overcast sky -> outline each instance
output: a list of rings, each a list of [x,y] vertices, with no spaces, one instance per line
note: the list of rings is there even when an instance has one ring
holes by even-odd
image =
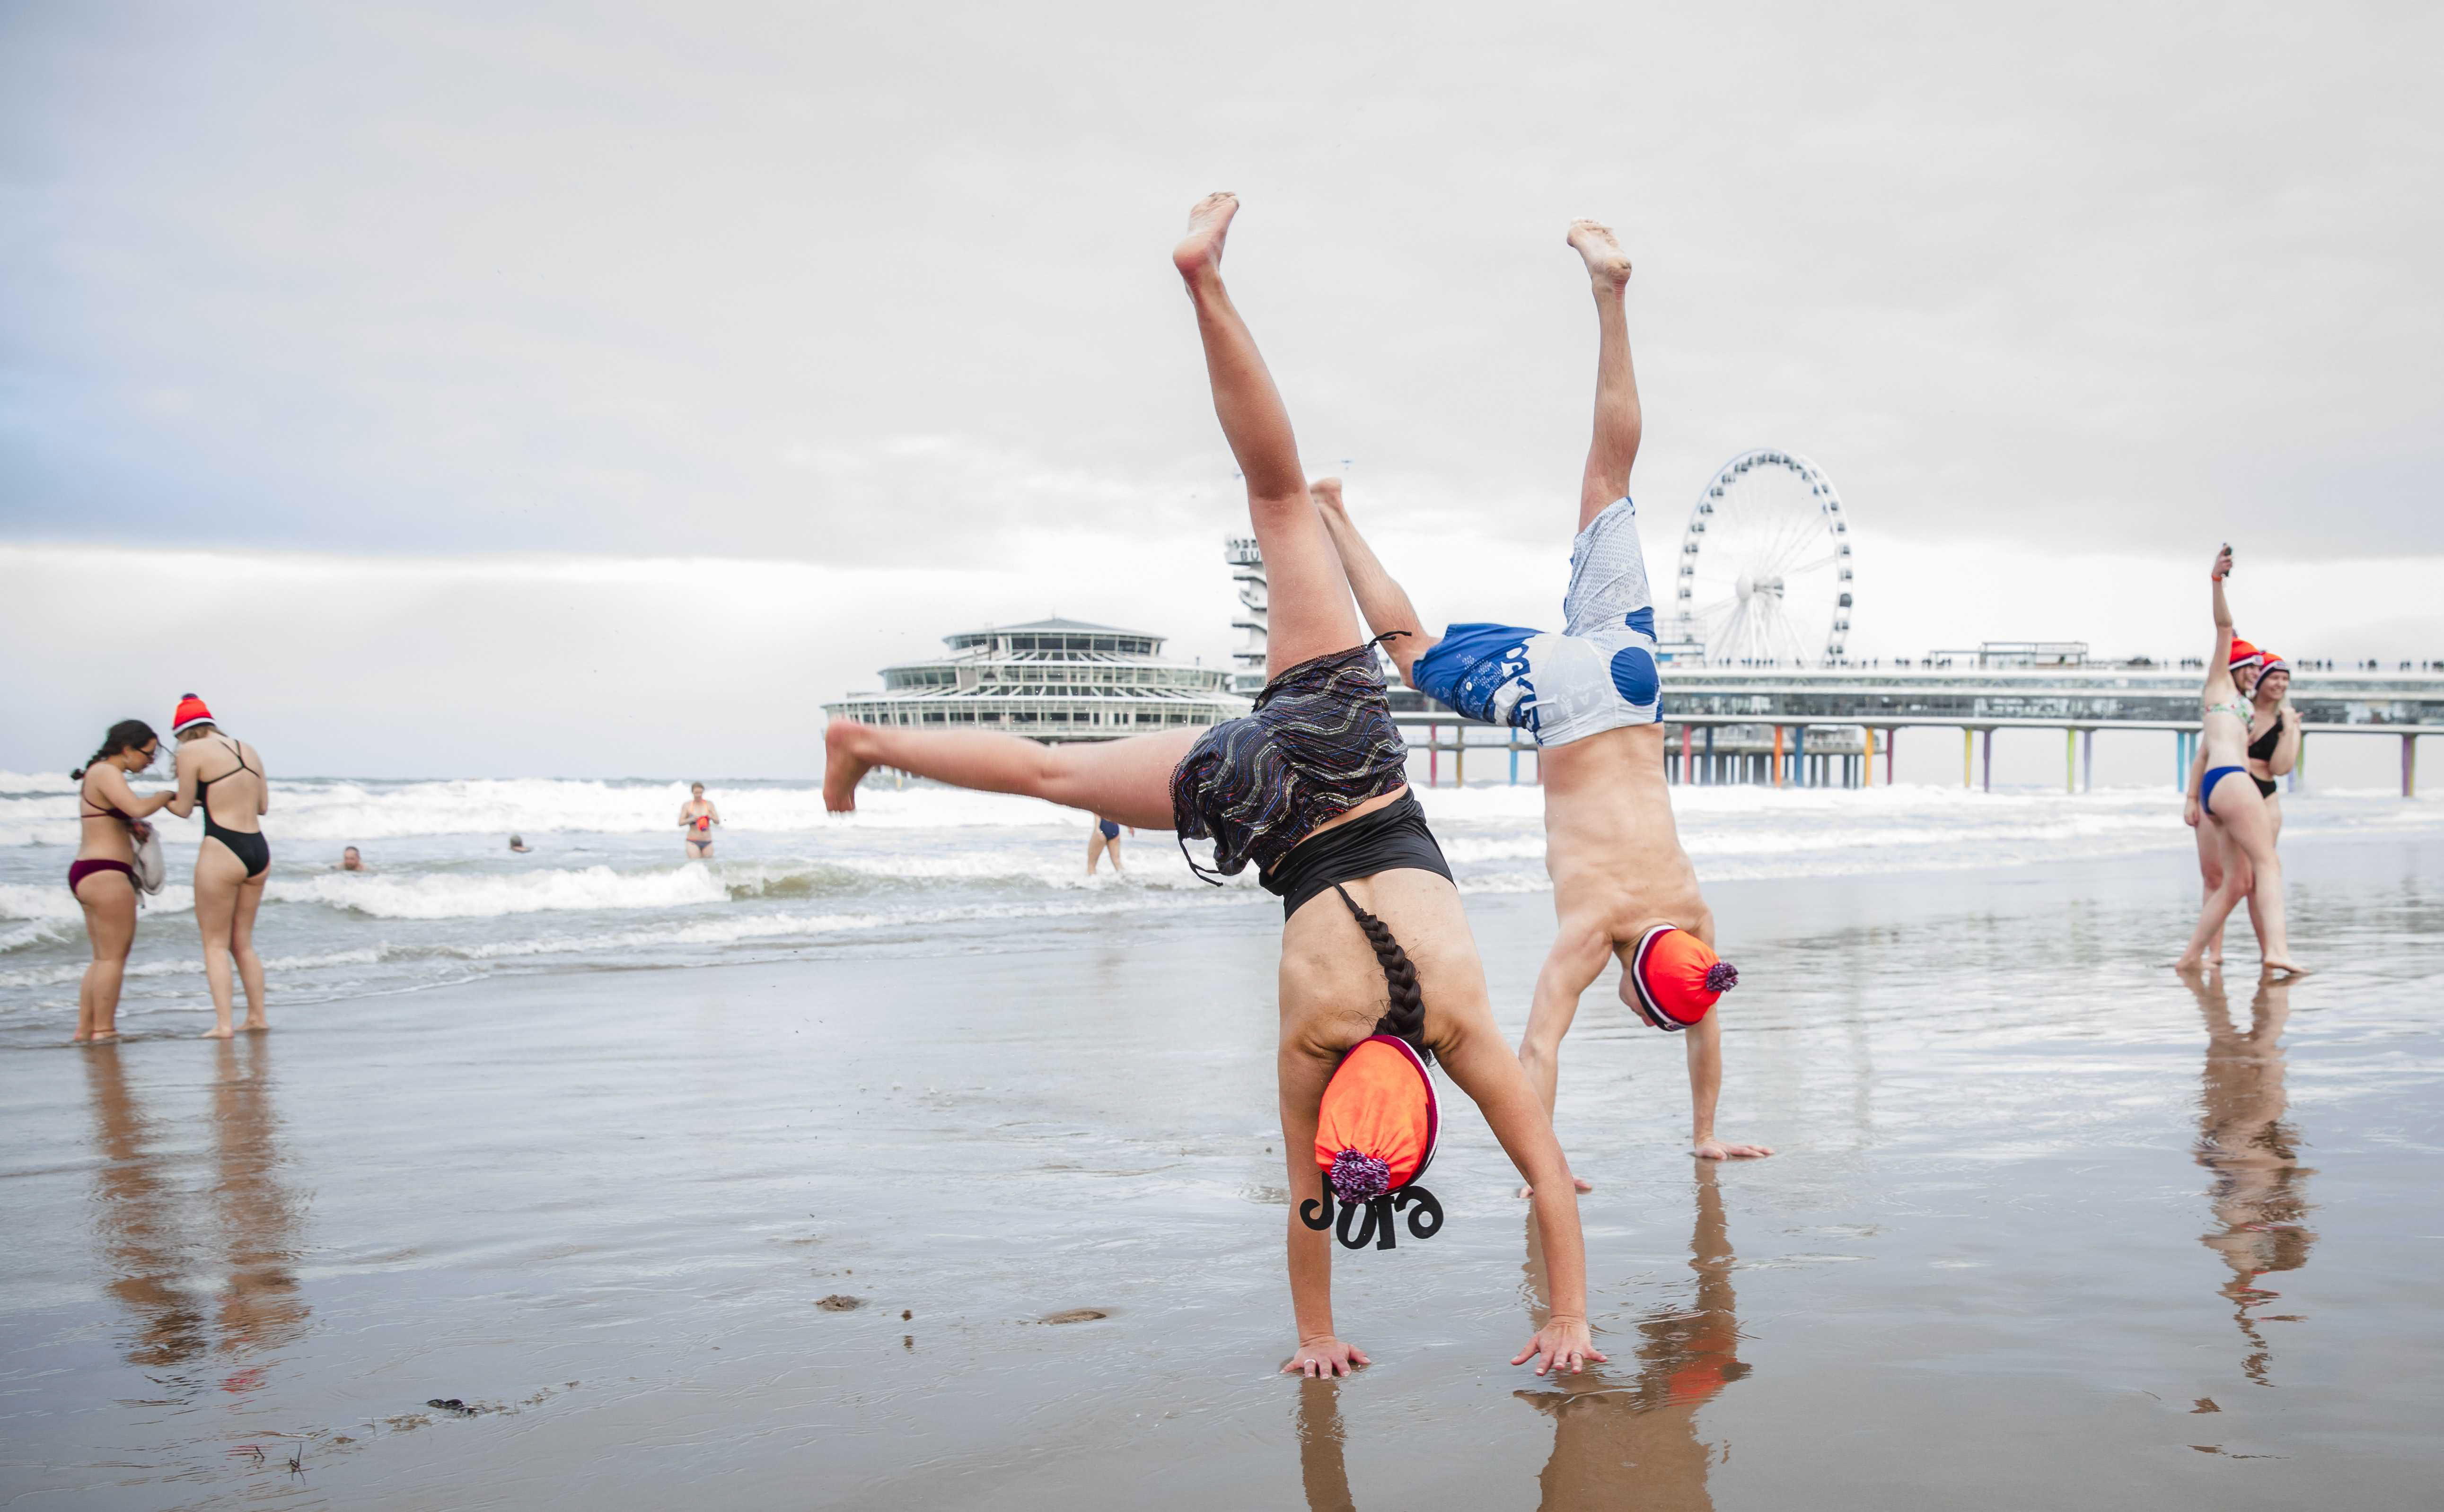
[[[163,712],[183,683],[260,711],[248,732],[323,771],[801,771],[821,701],[969,621],[1045,614],[1142,623],[1212,658],[1230,644],[1218,542],[1239,507],[1167,251],[1189,202],[1218,186],[1244,195],[1229,267],[1318,470],[1342,467],[1430,617],[1547,617],[1561,582],[1593,364],[1587,295],[1561,232],[1580,213],[1614,223],[1637,264],[1631,313],[1649,425],[1636,482],[1651,544],[1666,553],[1712,468],[1757,444],[1806,452],[1840,484],[1861,558],[1857,652],[2048,635],[2161,654],[2195,634],[2197,569],[2221,539],[2243,550],[2243,623],[2295,653],[2444,655],[2436,477],[2444,460],[2444,107],[2432,84],[2444,33],[2436,8],[2129,6],[2085,8],[1332,7],[0,5],[0,766],[56,768],[103,715]],[[412,687],[413,721],[336,729]],[[602,711],[632,698],[621,748],[602,750]],[[97,629],[96,608],[130,599],[140,625]]]

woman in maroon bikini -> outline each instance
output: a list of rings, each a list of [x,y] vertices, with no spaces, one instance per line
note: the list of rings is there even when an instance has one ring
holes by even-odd
[[[142,819],[163,807],[175,794],[166,791],[140,798],[128,785],[127,777],[150,766],[159,749],[156,732],[142,721],[130,719],[114,725],[87,765],[70,774],[80,784],[81,846],[68,873],[68,887],[83,908],[93,956],[81,984],[76,1042],[96,1042],[116,1040],[115,1015],[137,925],[138,902],[134,871],[136,842],[147,827]]]

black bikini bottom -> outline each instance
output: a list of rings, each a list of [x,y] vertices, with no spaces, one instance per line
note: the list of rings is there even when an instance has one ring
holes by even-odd
[[[2272,797],[2277,790],[2277,784],[2271,780],[2256,777],[2252,774],[2251,779],[2263,797]]]
[[[1398,869],[1422,869],[1452,879],[1452,872],[1412,791],[1381,809],[1301,840],[1272,869],[1259,873],[1262,886],[1284,898],[1286,921],[1307,900],[1338,884]]]
[[[211,823],[207,815],[206,837],[222,842],[246,868],[246,877],[250,880],[268,870],[270,854],[267,839],[259,832],[237,832]]]

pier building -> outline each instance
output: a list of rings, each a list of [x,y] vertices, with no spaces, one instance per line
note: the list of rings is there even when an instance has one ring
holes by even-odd
[[[1247,712],[1250,703],[1231,692],[1231,672],[1165,660],[1160,635],[1059,618],[966,631],[943,637],[947,655],[884,668],[882,691],[852,694],[823,706],[827,716],[851,718],[870,724],[996,730],[1050,742],[1106,740],[1170,728],[1210,726]]]

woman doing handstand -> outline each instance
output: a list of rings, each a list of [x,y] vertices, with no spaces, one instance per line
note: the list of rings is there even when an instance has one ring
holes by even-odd
[[[2245,764],[2251,716],[2239,692],[2231,665],[2234,626],[2226,598],[2225,581],[2232,564],[2229,545],[2218,551],[2211,575],[2216,637],[2204,686],[2197,799],[2201,821],[2218,826],[2226,848],[2223,884],[2206,898],[2195,931],[2177,964],[2184,968],[2196,966],[2219,936],[2227,917],[2245,896],[2250,899],[2265,968],[2296,972],[2302,969],[2288,956],[2280,862],[2275,853],[2273,823],[2264,798],[2249,781]]]
[[[1370,643],[1361,642],[1348,584],[1311,502],[1287,415],[1251,336],[1226,293],[1219,267],[1236,197],[1218,194],[1200,202],[1173,258],[1195,307],[1217,415],[1247,484],[1250,512],[1271,588],[1268,685],[1251,714],[1212,728],[1054,747],[987,732],[924,732],[836,720],[826,729],[825,802],[836,812],[853,808],[856,782],[880,765],[970,788],[1033,795],[1125,823],[1214,839],[1217,869],[1233,874],[1255,860],[1264,885],[1286,899],[1280,982],[1279,1100],[1292,1203],[1317,1189],[1319,1163],[1332,1158],[1331,1191],[1360,1191],[1365,1163],[1322,1151],[1326,1088],[1345,1059],[1384,1051],[1386,1023],[1411,1049],[1375,1058],[1397,1076],[1410,1052],[1430,1052],[1475,1103],[1534,1191],[1534,1214],[1549,1263],[1554,1308],[1513,1364],[1534,1357],[1538,1375],[1598,1361],[1586,1325],[1584,1258],[1574,1189],[1544,1106],[1492,1020],[1482,967],[1447,866],[1405,782],[1406,749],[1393,726]],[[1296,1209],[1288,1218],[1288,1273],[1300,1344],[1284,1371],[1307,1375],[1342,1375],[1368,1356],[1335,1335],[1330,1300],[1331,1238]]]

